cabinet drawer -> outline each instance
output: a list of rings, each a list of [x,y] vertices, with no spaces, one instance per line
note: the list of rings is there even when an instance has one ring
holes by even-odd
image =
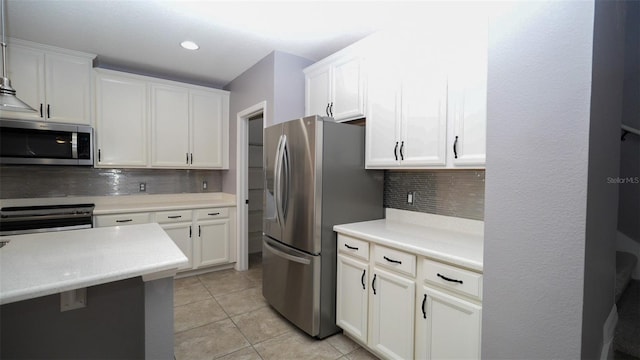
[[[114,226],[129,225],[149,223],[150,221],[150,213],[131,213],[127,214],[105,215],[96,216],[96,227],[103,227]]]
[[[482,295],[482,274],[477,273],[467,270],[426,259],[423,259],[423,274],[425,281],[439,285],[444,288],[452,290],[476,298],[481,299]]]
[[[381,246],[375,246],[374,252],[375,254],[375,263],[382,266],[392,269],[396,271],[410,276],[415,277],[416,273],[416,256],[411,254]]]
[[[186,222],[190,222],[192,218],[192,210],[180,210],[178,211],[165,211],[156,213],[156,222],[161,223],[159,224],[169,223]]]
[[[196,216],[197,220],[205,220],[210,219],[227,218],[229,215],[229,209],[227,208],[210,208],[208,209],[200,209],[196,211]]]
[[[354,238],[346,235],[338,234],[338,251],[342,253],[348,254],[352,256],[367,260],[369,259],[369,243],[365,241]]]

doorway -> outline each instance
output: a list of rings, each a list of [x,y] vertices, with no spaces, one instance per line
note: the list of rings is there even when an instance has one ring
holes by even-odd
[[[251,231],[254,240],[257,236],[258,232],[262,233],[262,193],[257,184],[257,179],[254,175],[250,188],[249,184],[250,156],[252,160],[251,165],[253,175],[259,171],[255,160],[259,160],[260,167],[262,167],[262,150],[259,149],[260,155],[258,155],[258,141],[254,139],[259,131],[260,146],[262,142],[262,130],[267,121],[267,102],[263,101],[239,112],[237,116],[236,129],[237,140],[236,153],[236,166],[235,170],[236,184],[237,219],[237,261],[234,269],[241,271],[247,270],[249,265],[249,253],[253,251],[257,254],[258,246],[253,239],[250,249],[249,235]],[[249,226],[250,211],[253,219],[251,230]],[[253,127],[253,136],[250,142],[250,126]],[[261,219],[259,229],[255,223],[257,218]],[[253,144],[256,148],[250,149],[250,143]]]
[[[249,118],[248,135],[248,165],[246,170],[248,175],[248,227],[247,232],[249,257],[259,258],[262,252],[262,216],[263,202],[264,180],[263,153],[263,114],[261,113]]]

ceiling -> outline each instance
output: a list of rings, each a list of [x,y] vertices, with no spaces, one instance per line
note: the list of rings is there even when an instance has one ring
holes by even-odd
[[[174,79],[217,87],[222,87],[274,50],[282,51],[317,61],[377,30],[416,18],[423,2],[319,1],[299,1],[277,2],[273,1],[153,0],[6,0],[7,36],[60,47],[96,54],[100,66],[162,76]],[[193,40],[201,46],[197,51],[184,50],[178,45],[184,40]]]

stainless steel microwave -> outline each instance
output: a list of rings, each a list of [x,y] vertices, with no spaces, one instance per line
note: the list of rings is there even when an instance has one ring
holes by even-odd
[[[30,164],[53,165],[93,165],[93,130],[91,126],[82,125],[0,119],[0,164]]]

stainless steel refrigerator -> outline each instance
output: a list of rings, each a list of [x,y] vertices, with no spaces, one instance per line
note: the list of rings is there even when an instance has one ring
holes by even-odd
[[[339,331],[335,324],[336,256],[337,239],[332,227],[337,224],[383,218],[383,172],[365,170],[364,162],[365,140],[364,127],[338,123],[329,118],[311,116],[268,127],[264,132],[265,187],[263,207],[263,295],[273,308],[309,335],[323,338]]]

